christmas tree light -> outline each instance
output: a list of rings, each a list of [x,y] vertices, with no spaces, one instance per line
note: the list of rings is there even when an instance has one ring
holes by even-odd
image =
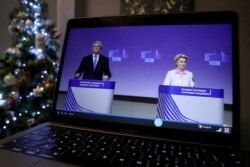
[[[19,7],[15,8],[10,14],[10,24],[8,27],[8,31],[14,42],[10,48],[6,49],[4,59],[0,60],[0,131],[0,137],[3,137],[39,123],[45,121],[48,117],[52,101],[53,91],[56,81],[56,77],[59,63],[57,54],[56,53],[59,48],[59,44],[58,40],[60,36],[56,29],[53,21],[47,18],[48,7],[44,0],[19,0]]]

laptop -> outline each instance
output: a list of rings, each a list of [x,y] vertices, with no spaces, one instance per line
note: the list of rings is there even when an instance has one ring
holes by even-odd
[[[42,166],[58,166],[62,167],[75,166],[197,166],[247,166],[246,157],[239,148],[240,136],[239,79],[238,18],[237,14],[231,11],[219,12],[123,16],[85,18],[75,18],[68,21],[56,86],[50,122],[42,124],[1,140],[0,147],[1,166],[37,167]],[[101,43],[101,55],[105,55],[111,74],[110,80],[76,79],[74,76],[84,57],[92,54],[92,48],[97,40]],[[180,74],[177,68],[180,59],[184,60],[184,70]],[[171,72],[173,76],[182,76],[171,80],[176,82],[165,84]]]

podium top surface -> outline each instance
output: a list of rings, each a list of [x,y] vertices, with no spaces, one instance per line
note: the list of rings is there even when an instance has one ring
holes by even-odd
[[[109,81],[93,80],[82,80],[74,79],[70,79],[68,85],[68,87],[77,87],[94,88],[111,89],[115,89],[115,82],[113,81]]]
[[[218,98],[224,98],[224,89],[218,89],[208,88],[188,87],[174,86],[160,85],[159,88],[159,93],[172,94],[180,95],[195,96],[211,97]]]

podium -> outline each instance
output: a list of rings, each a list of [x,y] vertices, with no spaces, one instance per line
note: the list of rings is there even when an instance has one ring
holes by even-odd
[[[164,120],[170,121],[185,122],[201,123],[212,124],[223,124],[224,110],[224,89],[200,88],[188,87],[170,86],[160,85],[158,91],[158,98],[157,111],[158,117]]]
[[[109,114],[111,110],[114,92],[115,84],[115,82],[111,81],[88,80],[82,80],[70,79],[68,85],[68,89],[66,99],[65,108],[68,110],[82,112],[98,113],[105,114]]]

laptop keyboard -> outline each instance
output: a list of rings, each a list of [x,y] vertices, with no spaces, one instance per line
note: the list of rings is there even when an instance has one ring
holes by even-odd
[[[96,166],[102,166],[117,167],[124,166],[141,167],[139,166],[148,167],[164,167],[173,166],[177,167],[179,166],[183,167],[188,166],[196,167],[207,166],[211,167],[214,166],[243,166],[237,155],[229,149],[223,149],[212,147],[166,141],[144,139],[142,138],[124,136],[114,135],[89,131],[77,130],[57,127],[49,125],[33,132],[4,144],[0,145],[0,148],[31,155],[79,165]]]

